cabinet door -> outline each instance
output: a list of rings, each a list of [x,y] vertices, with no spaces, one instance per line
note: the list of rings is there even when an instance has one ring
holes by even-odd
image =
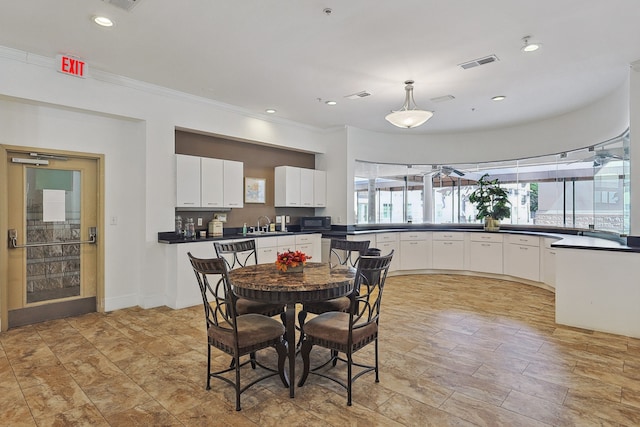
[[[243,197],[244,199],[243,190],[244,185],[243,182],[243,162],[225,160],[223,163],[224,180],[223,178],[223,206],[231,208],[239,208],[243,207]]]
[[[464,257],[464,242],[459,240],[433,240],[432,265],[434,269],[443,269],[462,270],[464,265],[463,259]]]
[[[300,171],[300,205],[303,207],[314,207],[314,170],[301,168]]]
[[[314,207],[326,207],[326,197],[327,199],[326,190],[326,171],[314,170],[314,192],[313,190],[314,198]]]
[[[545,248],[544,251],[544,278],[543,276],[544,283],[555,288],[556,255],[555,249],[549,248]]]
[[[503,274],[503,243],[490,242],[470,241],[469,260],[469,270],[473,271],[499,274]]]
[[[223,184],[224,180],[223,169],[223,160],[210,158],[201,158],[201,207],[223,207]]]
[[[296,249],[303,252],[312,258],[310,262],[322,262],[322,241],[321,234],[305,234],[303,235],[296,235],[295,238],[296,245]]]
[[[200,174],[201,166],[199,157],[176,154],[176,207],[201,207],[201,193]]]
[[[400,259],[400,270],[410,270],[423,269],[427,268],[429,256],[429,251],[428,242],[425,240],[402,240],[400,243],[400,252],[398,255]]]
[[[300,207],[300,168],[288,166],[279,166],[274,169],[275,187],[275,207]]]
[[[506,273],[513,276],[535,281],[540,281],[540,248],[537,246],[532,246],[516,244],[508,244],[509,249],[508,263],[505,264],[507,269]]]
[[[389,254],[393,249],[394,253],[389,270],[390,271],[395,271],[399,269],[400,255],[398,248],[398,243],[395,241],[383,241],[376,244],[377,248],[381,250],[381,255],[385,256]]]

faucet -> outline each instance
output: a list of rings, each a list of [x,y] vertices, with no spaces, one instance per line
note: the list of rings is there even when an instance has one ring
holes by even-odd
[[[269,225],[271,222],[270,218],[267,216],[263,216],[265,215],[258,217],[257,226],[257,230],[260,231],[261,231],[261,226],[260,226],[262,218],[266,219],[267,223],[265,232],[269,230]]]

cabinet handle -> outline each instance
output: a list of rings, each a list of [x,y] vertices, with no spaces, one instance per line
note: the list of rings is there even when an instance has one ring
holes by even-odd
[[[219,204],[220,203],[208,202],[207,205],[210,206],[218,206]]]
[[[490,244],[482,243],[481,246],[486,247],[490,247],[491,245]]]
[[[485,239],[486,240],[491,238],[488,236],[481,236],[481,239]]]
[[[195,202],[182,202],[183,205],[195,205]]]
[[[549,254],[554,255],[557,253],[554,251],[549,251]]]
[[[411,242],[408,244],[412,245],[416,245],[419,243],[417,242]]]
[[[454,243],[450,242],[444,242],[444,245],[451,245]]]
[[[528,247],[520,246],[520,249],[523,250],[528,250]]]

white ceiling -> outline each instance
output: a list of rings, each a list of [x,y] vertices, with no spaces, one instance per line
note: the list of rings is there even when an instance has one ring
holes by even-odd
[[[347,125],[376,131],[417,134],[476,130],[491,127],[502,127],[542,119],[579,108],[606,95],[625,82],[630,64],[640,58],[640,2],[636,0],[452,0],[133,0],[136,6],[129,12],[101,0],[0,0],[0,45],[54,58],[59,52],[84,58],[90,68],[120,75],[212,99],[261,115],[267,107],[277,109],[277,117],[324,129]],[[383,119],[390,110],[399,108],[404,100],[404,83],[408,79],[415,80],[414,97],[419,107],[435,111],[434,117],[423,126],[408,130],[393,127]],[[497,62],[463,71],[458,64],[493,54],[500,58]],[[90,22],[91,15],[105,14],[117,22],[114,28],[103,29]],[[529,35],[544,46],[530,55],[520,51],[523,37]],[[373,95],[349,101],[344,96],[366,90]],[[430,99],[452,94],[456,99],[437,103]],[[507,95],[503,102],[490,101],[493,95]],[[331,107],[323,102],[332,99],[339,103]],[[322,11],[326,7],[333,9],[329,16]]]

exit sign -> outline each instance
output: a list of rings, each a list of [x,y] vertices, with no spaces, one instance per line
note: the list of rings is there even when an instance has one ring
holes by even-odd
[[[87,71],[87,66],[85,62],[79,59],[70,56],[62,55],[57,55],[57,71],[66,74],[78,77],[84,78]]]

